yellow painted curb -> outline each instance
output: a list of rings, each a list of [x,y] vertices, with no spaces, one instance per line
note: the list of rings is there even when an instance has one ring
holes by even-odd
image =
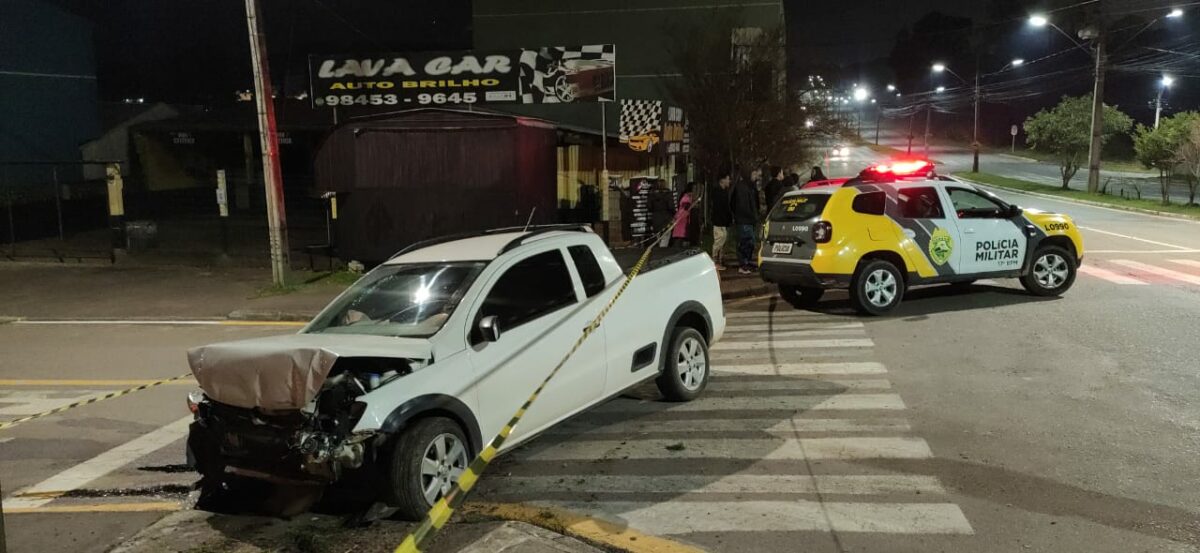
[[[522,522],[634,553],[703,553],[703,549],[640,532],[619,524],[560,509],[517,503],[489,503],[471,502],[462,507],[461,512],[496,517],[502,519]]]
[[[164,502],[118,503],[102,504],[60,505],[55,506],[4,508],[4,515],[23,514],[54,514],[77,513],[111,513],[134,512],[160,512],[177,511],[182,509],[182,504],[178,502],[166,501]]]

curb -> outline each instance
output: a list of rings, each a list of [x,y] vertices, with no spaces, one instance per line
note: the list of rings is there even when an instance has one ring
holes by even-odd
[[[1200,222],[1196,217],[1175,213],[1128,206],[1113,205],[1100,202],[1070,198],[1045,193],[1030,191],[977,181],[961,175],[955,174],[955,178],[981,186],[1000,189],[1026,195],[1101,208],[1170,218],[1194,222]]]
[[[737,299],[773,293],[774,291],[774,286],[765,283],[761,283],[757,285],[735,290],[732,290],[728,292],[722,291],[722,300],[728,300]]]
[[[225,318],[229,320],[246,321],[298,322],[308,322],[315,318],[316,313],[291,312],[279,311],[241,310],[236,310],[229,313]]]

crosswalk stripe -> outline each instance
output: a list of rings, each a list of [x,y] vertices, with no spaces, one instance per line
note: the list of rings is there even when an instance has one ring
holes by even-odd
[[[866,328],[862,322],[839,323],[809,322],[807,323],[758,324],[727,324],[725,331],[726,335],[733,333],[779,331],[810,330],[820,330],[853,329]]]
[[[870,419],[830,418],[815,419],[799,417],[781,419],[714,419],[690,420],[642,418],[606,424],[596,421],[578,420],[556,425],[547,430],[547,435],[561,434],[575,436],[583,433],[600,434],[621,434],[630,435],[649,432],[754,432],[790,436],[798,432],[834,432],[849,433],[872,432],[908,432],[912,427],[904,420],[886,419]]]
[[[1113,263],[1128,267],[1159,276],[1195,285],[1200,285],[1200,276],[1184,273],[1139,262],[1130,260],[1112,260]]]
[[[526,460],[553,461],[612,459],[735,459],[758,460],[796,460],[813,459],[846,460],[887,458],[892,459],[923,459],[933,457],[928,445],[922,438],[894,437],[853,437],[849,438],[729,439],[690,439],[685,441],[665,439],[650,439],[630,441],[596,440],[578,440],[556,443],[520,456]]]
[[[802,379],[775,379],[764,381],[747,381],[734,378],[713,378],[708,382],[707,391],[811,391],[834,390],[886,390],[891,388],[890,382],[886,379],[832,379],[828,380]]]
[[[1200,268],[1200,261],[1189,259],[1169,259],[1170,262],[1189,267],[1194,268]]]
[[[724,341],[719,342],[709,350],[719,352],[734,350],[799,349],[810,348],[839,348],[872,347],[875,343],[869,338],[861,339],[827,339],[805,340],[756,341],[752,342]]]
[[[1149,283],[1134,278],[1111,271],[1090,265],[1082,265],[1077,268],[1078,272],[1106,280],[1115,284],[1128,285],[1145,285]]]
[[[822,313],[807,311],[792,311],[780,311],[776,312],[758,311],[727,311],[725,315],[727,319],[741,319],[764,318],[770,318],[778,320],[787,318],[796,319],[810,319],[829,316]]]
[[[750,474],[714,475],[625,475],[569,474],[546,476],[506,476],[496,477],[486,484],[488,490],[495,490],[500,494],[518,492],[523,494],[563,492],[572,493],[692,493],[696,494],[717,493],[775,493],[808,494],[814,493],[858,495],[913,494],[944,494],[945,490],[936,477],[920,475],[772,475]]]
[[[535,501],[535,505],[552,506],[609,519],[616,523],[659,535],[672,535],[702,532],[731,532],[834,531],[846,533],[940,534],[974,534],[973,530],[960,508],[953,503],[888,503],[801,501],[734,501],[712,502],[672,501],[659,503],[629,502]]]
[[[902,410],[906,407],[898,394],[836,394],[834,395],[799,395],[777,396],[733,397],[712,396],[700,401],[677,404],[666,408],[660,402],[635,402],[627,400],[616,400],[597,407],[596,410],[602,412],[654,412],[663,411],[680,412],[733,410],[731,411],[765,410],[804,411],[827,410]]]
[[[824,363],[801,362],[797,363],[755,364],[741,365],[714,363],[714,374],[730,374],[776,376],[842,375],[877,374],[882,374],[887,372],[885,367],[880,363],[874,362],[832,362]]]
[[[772,340],[779,340],[785,338],[800,338],[822,336],[857,337],[865,337],[865,329],[820,329],[818,330],[772,331],[768,336],[765,332],[745,333],[727,333],[722,337],[722,342],[733,342],[753,340],[761,340],[764,338],[768,338]]]

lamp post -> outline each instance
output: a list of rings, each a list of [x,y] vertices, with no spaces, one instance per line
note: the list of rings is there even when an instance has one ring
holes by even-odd
[[[1156,100],[1155,121],[1154,126],[1155,130],[1159,127],[1161,118],[1162,108],[1162,100],[1164,93],[1173,83],[1173,78],[1167,75],[1164,75],[1161,80],[1159,89]]]
[[[972,172],[979,172],[980,142],[979,142],[980,108],[982,95],[980,84],[981,75],[977,64],[974,77],[973,92],[973,138],[972,142],[973,158]],[[933,73],[948,72],[964,84],[968,84],[967,80],[942,63],[933,63],[932,68]],[[1021,58],[1015,58],[995,73],[1000,73],[1010,69],[1023,66],[1026,61]],[[940,86],[938,92],[943,91]]]

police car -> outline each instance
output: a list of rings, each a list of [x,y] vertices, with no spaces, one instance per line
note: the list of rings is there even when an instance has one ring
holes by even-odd
[[[968,284],[981,278],[1019,278],[1026,291],[1039,296],[1057,296],[1071,288],[1084,251],[1081,235],[1070,216],[1012,206],[991,193],[964,182],[936,174],[928,161],[918,160],[877,165],[844,182],[787,192],[769,213],[760,260],[760,274],[766,282],[777,284],[782,297],[797,307],[809,307],[829,288],[849,288],[852,306],[862,314],[882,315],[896,308],[908,287],[936,283]]]

